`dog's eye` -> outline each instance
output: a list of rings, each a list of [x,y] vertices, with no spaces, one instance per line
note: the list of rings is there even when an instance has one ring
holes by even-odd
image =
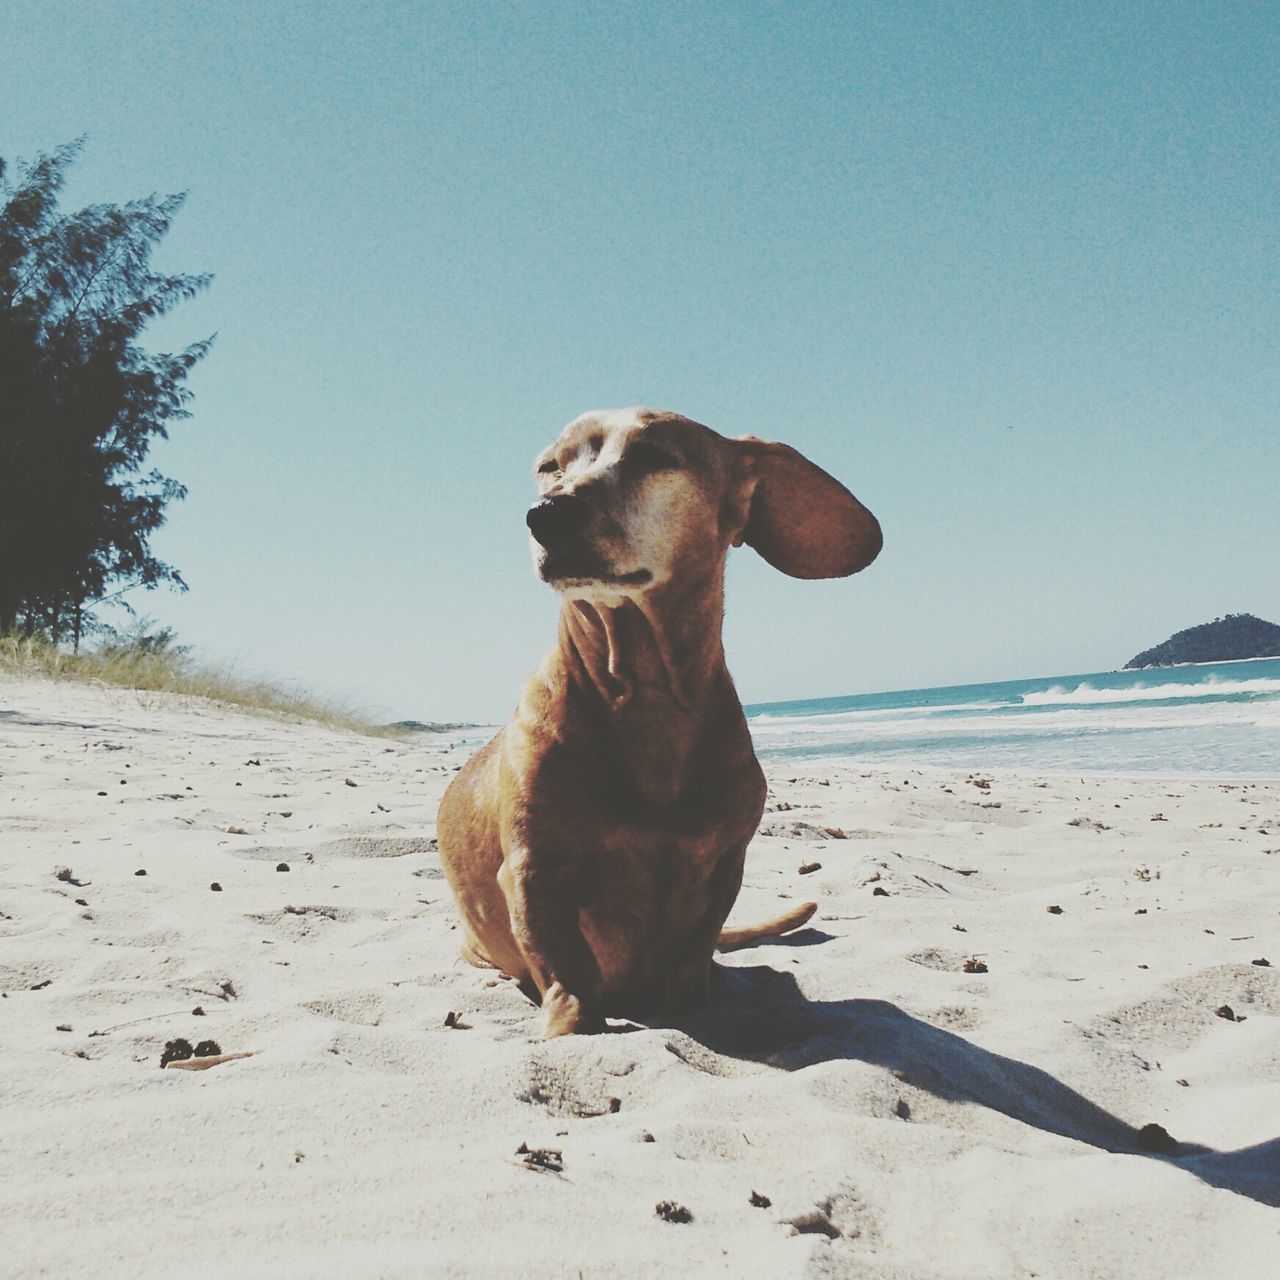
[[[625,460],[628,466],[643,473],[647,473],[678,468],[679,462],[674,456],[656,445],[645,443],[640,443],[631,447],[626,453]]]
[[[556,459],[552,458],[544,461],[537,466],[537,473],[541,475],[549,475],[559,473],[561,468]]]

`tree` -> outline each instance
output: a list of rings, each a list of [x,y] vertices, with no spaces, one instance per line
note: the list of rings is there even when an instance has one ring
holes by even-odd
[[[164,522],[168,504],[185,496],[185,487],[146,465],[154,438],[167,439],[169,422],[189,417],[187,375],[212,345],[212,336],[173,354],[147,352],[137,342],[144,327],[208,285],[210,275],[160,275],[151,270],[150,256],[184,202],[185,195],[149,196],[124,205],[98,204],[70,213],[59,212],[58,199],[68,168],[84,146],[82,138],[34,159],[10,182],[0,159],[0,631],[80,640],[96,604],[137,586],[186,588],[179,571],[153,556],[149,538]]]

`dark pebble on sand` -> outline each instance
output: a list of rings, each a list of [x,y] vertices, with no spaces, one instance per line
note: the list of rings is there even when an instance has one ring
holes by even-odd
[[[109,793],[105,791],[98,791],[97,794],[99,796],[105,796]]]
[[[170,1061],[181,1061],[189,1059],[193,1056],[193,1050],[190,1042],[183,1038],[177,1038],[166,1043],[162,1052],[160,1063],[161,1068],[166,1067]]]
[[[1045,909],[1048,914],[1059,915],[1063,914],[1063,908],[1059,905],[1048,905]]]
[[[134,872],[135,877],[139,877],[148,875],[145,869],[139,869]]]
[[[808,875],[821,869],[822,865],[819,861],[810,863],[801,864],[798,869],[798,874],[803,875]]]
[[[1165,1155],[1174,1155],[1178,1153],[1180,1144],[1160,1125],[1153,1123],[1145,1125],[1137,1134],[1137,1144],[1142,1150]]]
[[[754,1207],[763,1208],[767,1209],[773,1204],[770,1198],[752,1189],[749,1199],[749,1203]]]
[[[206,1016],[205,1011],[201,1006],[197,1006],[192,1009],[192,1016],[196,1016],[201,1017]]]
[[[212,892],[223,892],[222,887],[220,883],[216,882],[211,882],[209,887]]]
[[[655,1215],[668,1223],[685,1224],[693,1221],[693,1215],[689,1209],[673,1201],[662,1201],[655,1206]]]
[[[984,961],[975,957],[971,957],[965,960],[962,967],[965,973],[971,973],[982,974],[988,972],[988,967]]]
[[[72,1027],[68,1024],[58,1024],[56,1028],[59,1032],[72,1032]]]
[[[76,905],[79,905],[83,907],[88,907],[88,902],[84,899],[78,898],[74,900]]]
[[[1225,1020],[1234,1022],[1243,1021],[1244,1019],[1238,1016],[1229,1005],[1224,1004],[1215,1010],[1215,1015]]]
[[[211,1057],[219,1055],[222,1051],[220,1046],[214,1040],[205,1040],[198,1043],[193,1051],[193,1057]]]
[[[890,896],[887,890],[880,886],[876,886],[873,890],[873,896]]]
[[[276,865],[276,872],[290,872],[290,867],[288,863],[283,862]]]
[[[1269,960],[1265,958],[1259,958],[1251,961],[1251,965],[1262,967],[1271,967],[1271,964]]]

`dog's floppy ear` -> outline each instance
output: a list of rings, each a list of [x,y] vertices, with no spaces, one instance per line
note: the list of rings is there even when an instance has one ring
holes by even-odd
[[[747,518],[736,541],[745,542],[774,567],[791,576],[808,579],[848,576],[870,565],[882,547],[882,533],[876,518],[837,480],[786,444],[766,442],[749,436],[736,441],[747,474],[755,478]]]

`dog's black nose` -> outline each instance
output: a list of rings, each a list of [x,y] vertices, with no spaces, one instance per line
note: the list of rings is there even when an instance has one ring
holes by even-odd
[[[557,495],[542,498],[529,509],[526,520],[529,529],[535,539],[546,548],[551,549],[561,546],[584,528],[587,521],[587,512],[581,499],[571,495]]]

